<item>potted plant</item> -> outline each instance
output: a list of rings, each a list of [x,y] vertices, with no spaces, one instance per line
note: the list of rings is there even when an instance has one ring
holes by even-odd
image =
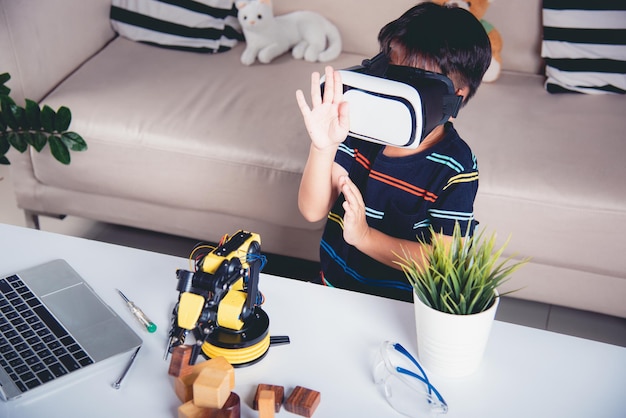
[[[496,251],[496,233],[486,239],[484,230],[476,235],[463,234],[458,222],[454,229],[451,242],[432,231],[432,243],[421,242],[425,248],[419,261],[405,251],[397,262],[413,287],[419,357],[425,367],[437,374],[453,377],[465,376],[474,372],[480,365],[500,298],[497,288],[511,277],[514,272],[528,262],[528,258],[513,263],[513,257],[501,258],[510,238]]]
[[[10,89],[5,84],[10,78],[9,73],[2,73],[0,77],[0,164],[8,165],[10,162],[6,155],[11,147],[23,153],[31,145],[38,153],[49,143],[51,153],[55,159],[66,165],[70,163],[70,151],[82,151],[87,149],[87,145],[81,136],[74,132],[68,131],[71,120],[71,111],[65,106],[60,107],[56,112],[46,104],[42,109],[34,100],[25,99],[25,107],[19,107],[10,96]]]

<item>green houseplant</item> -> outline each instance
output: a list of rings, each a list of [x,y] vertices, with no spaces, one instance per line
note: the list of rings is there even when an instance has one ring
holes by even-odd
[[[419,261],[405,251],[398,262],[414,290],[414,303],[417,337],[418,355],[424,367],[436,374],[447,377],[463,377],[475,372],[481,364],[500,299],[497,287],[509,279],[511,275],[530,260],[526,259],[511,263],[513,256],[500,260],[508,241],[499,249],[495,250],[496,236],[485,238],[485,230],[472,236],[462,234],[460,226],[456,223],[451,242],[434,233],[431,244],[423,243],[425,249]]]
[[[87,149],[87,145],[82,137],[77,133],[68,131],[71,121],[71,111],[65,106],[60,107],[56,112],[45,104],[42,109],[34,100],[25,99],[25,107],[19,107],[10,96],[10,88],[5,85],[10,78],[9,73],[1,73],[0,78],[0,164],[8,165],[10,162],[6,155],[11,147],[23,153],[31,145],[38,153],[49,143],[51,153],[55,159],[66,165],[71,162],[70,151],[82,151]]]
[[[451,244],[447,244],[441,236],[433,233],[431,245],[425,244],[426,249],[423,253],[421,263],[411,257],[405,252],[403,256],[398,256],[398,262],[417,295],[422,302],[433,309],[451,314],[466,315],[482,312],[492,306],[497,295],[496,288],[508,280],[513,273],[530,260],[526,259],[511,264],[513,255],[501,261],[501,257],[509,241],[508,239],[501,248],[495,251],[496,239],[495,233],[486,239],[484,230],[477,235],[469,236],[462,233],[458,222],[454,228]]]

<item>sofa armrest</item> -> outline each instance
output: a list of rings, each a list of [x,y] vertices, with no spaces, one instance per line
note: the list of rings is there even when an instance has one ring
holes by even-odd
[[[9,72],[12,77],[8,84],[17,103],[22,104],[25,97],[35,100],[41,99],[80,65],[96,53],[116,35],[109,24],[109,12],[111,0],[21,0],[3,2],[0,12],[0,73]]]

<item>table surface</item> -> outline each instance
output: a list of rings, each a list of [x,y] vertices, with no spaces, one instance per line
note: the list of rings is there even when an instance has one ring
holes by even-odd
[[[180,403],[174,393],[172,379],[167,373],[169,362],[163,359],[171,310],[177,298],[175,270],[190,267],[187,259],[24,228],[0,224],[0,276],[59,257],[67,260],[117,313],[134,327],[145,343],[119,391],[111,387],[124,368],[130,356],[119,356],[91,373],[85,373],[67,386],[9,402],[0,402],[0,418],[51,416],[80,417],[175,417]],[[241,417],[257,417],[258,413],[250,407],[258,383],[282,385],[288,395],[295,386],[303,386],[321,392],[321,401],[313,417],[389,417],[398,416],[378,391],[371,378],[372,357],[383,340],[398,341],[415,354],[417,348],[413,304],[262,274],[259,287],[267,299],[263,307],[270,317],[270,335],[289,335],[291,344],[271,347],[266,357],[257,364],[235,370],[236,392],[242,400]],[[449,404],[448,417],[626,417],[626,348],[495,321],[480,371],[464,379],[450,379],[428,375]],[[147,334],[135,321],[116,292],[120,288],[159,326],[155,334]],[[297,416],[282,409],[276,416]]]

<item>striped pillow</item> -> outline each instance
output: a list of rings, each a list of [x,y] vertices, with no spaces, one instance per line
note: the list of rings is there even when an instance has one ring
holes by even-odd
[[[542,55],[545,59],[547,80],[545,86],[549,93],[574,92],[593,94],[610,93],[626,93],[626,2],[611,0],[543,0],[543,32]]]
[[[237,17],[237,11],[233,0],[113,0],[110,13],[112,27],[118,34],[129,39],[170,48],[211,53],[222,52],[230,49],[243,39],[240,26]]]

